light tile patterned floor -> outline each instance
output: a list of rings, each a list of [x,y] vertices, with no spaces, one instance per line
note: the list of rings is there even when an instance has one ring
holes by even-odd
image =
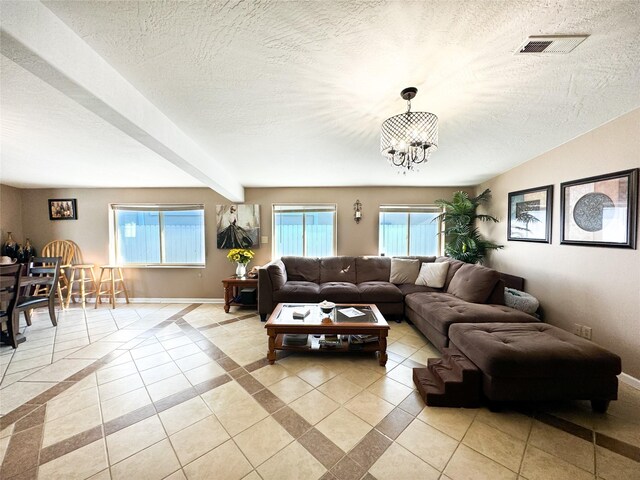
[[[595,480],[640,479],[640,392],[621,383],[619,398],[605,415],[593,414],[586,402],[546,405],[534,411],[492,413],[486,409],[426,408],[412,385],[411,370],[439,354],[412,325],[391,323],[388,365],[381,368],[373,356],[293,355],[280,358],[274,366],[267,365],[265,328],[253,310],[237,310],[225,315],[221,305],[160,305],[136,304],[110,309],[70,309],[60,313],[58,328],[52,327],[46,314],[37,312],[20,349],[0,348],[0,476],[4,479],[218,479],[328,479],[351,480],[442,479]]]

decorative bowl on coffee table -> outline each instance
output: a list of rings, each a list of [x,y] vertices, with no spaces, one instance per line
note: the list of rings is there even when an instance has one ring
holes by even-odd
[[[335,308],[336,304],[332,302],[325,301],[322,302],[318,304],[320,308],[323,313],[327,314],[331,313],[334,308]]]

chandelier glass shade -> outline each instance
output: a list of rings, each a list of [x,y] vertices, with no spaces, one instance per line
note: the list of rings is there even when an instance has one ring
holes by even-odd
[[[404,89],[401,93],[402,98],[407,101],[407,112],[389,118],[383,122],[381,132],[381,142],[380,147],[382,155],[386,157],[392,166],[399,168],[403,173],[414,170],[415,166],[426,162],[433,151],[437,150],[438,144],[438,117],[432,113],[424,112],[411,112],[411,99],[417,94],[417,89],[412,87]]]

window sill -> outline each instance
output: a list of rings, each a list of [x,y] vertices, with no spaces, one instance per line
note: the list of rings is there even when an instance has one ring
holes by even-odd
[[[183,265],[179,264],[171,265],[156,265],[134,264],[123,264],[119,267],[130,269],[202,269],[206,268],[206,265]]]

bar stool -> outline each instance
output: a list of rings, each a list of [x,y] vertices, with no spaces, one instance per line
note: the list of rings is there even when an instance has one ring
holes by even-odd
[[[83,310],[85,308],[87,295],[97,294],[97,285],[95,275],[93,270],[94,264],[77,264],[70,267],[69,288],[66,303],[66,308],[69,308],[70,300],[72,300],[72,296],[77,294],[80,298]],[[73,287],[76,282],[78,285],[78,289],[74,294]],[[76,275],[76,272],[79,272],[79,279]],[[87,290],[86,283],[90,284]]]
[[[69,278],[69,286],[66,301],[66,307],[68,308],[71,300],[76,303],[75,295],[79,295],[83,310],[86,305],[86,296],[93,294],[97,294],[97,285],[94,270],[94,264],[85,262],[79,247],[74,241],[66,240],[74,246],[74,255],[69,269],[70,273]],[[77,292],[73,293],[74,285],[78,284]],[[86,283],[89,283],[89,288],[87,289]]]
[[[101,295],[108,295],[113,309],[115,309],[115,296],[120,293],[124,293],[127,304],[130,303],[127,289],[125,284],[121,267],[113,265],[104,265],[100,267],[100,273],[97,290],[95,308],[102,303]],[[120,283],[121,290],[116,290],[116,283]],[[106,283],[107,284],[106,288],[103,292],[102,285]],[[107,276],[105,277],[105,272]]]

